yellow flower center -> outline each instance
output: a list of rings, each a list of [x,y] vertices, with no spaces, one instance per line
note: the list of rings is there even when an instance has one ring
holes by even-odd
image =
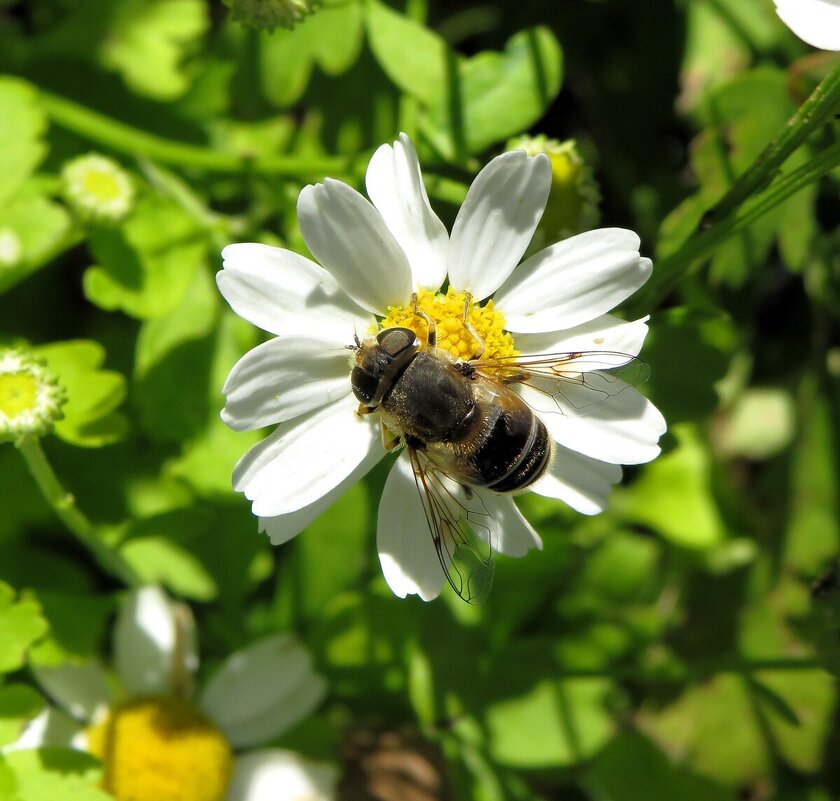
[[[122,194],[123,190],[113,174],[107,172],[91,169],[84,173],[83,180],[83,184],[84,190],[87,194],[101,202],[108,202],[118,197]]]
[[[232,752],[222,733],[194,706],[185,700],[168,697],[136,699],[114,706],[104,720],[87,730],[89,750],[103,761],[105,769],[102,787],[120,801],[222,801],[231,776]]]
[[[466,360],[473,359],[480,345],[464,324],[464,311],[467,300],[467,293],[454,291],[450,286],[446,294],[436,293],[429,290],[419,290],[417,294],[417,309],[430,317],[436,325],[437,347],[447,351],[457,358]],[[504,329],[505,321],[503,315],[494,308],[492,299],[481,305],[470,301],[467,313],[467,320],[486,346],[482,358],[506,357],[518,355],[512,335]],[[427,337],[428,327],[426,320],[416,312],[413,303],[403,306],[389,307],[387,315],[380,325],[382,329],[393,327],[405,327],[414,330],[425,347],[428,343]]]
[[[15,418],[26,412],[32,411],[36,408],[38,397],[38,383],[36,377],[28,371],[0,374],[0,413],[9,418]]]

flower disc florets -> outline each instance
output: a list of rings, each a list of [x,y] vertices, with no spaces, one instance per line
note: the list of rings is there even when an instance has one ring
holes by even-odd
[[[320,7],[320,3],[315,0],[224,0],[225,4],[230,8],[234,19],[240,22],[257,28],[271,31],[279,26],[289,29],[309,15],[313,13]]]
[[[43,436],[50,431],[54,423],[62,418],[61,408],[66,401],[66,393],[55,375],[44,366],[35,356],[20,349],[0,349],[0,441],[13,441],[25,436]]]
[[[74,159],[66,163],[62,170],[63,193],[67,202],[80,218],[88,222],[115,223],[124,218],[132,208],[134,199],[134,188],[130,177],[117,162],[99,154],[92,153]]]
[[[468,360],[474,356],[478,342],[463,323],[464,309],[468,307],[467,320],[484,344],[484,355],[489,358],[517,356],[512,335],[504,330],[504,316],[494,308],[492,298],[483,305],[472,302],[465,292],[457,292],[450,286],[446,293],[436,293],[429,290],[417,291],[417,311],[413,304],[388,307],[388,314],[381,324],[382,329],[392,327],[406,327],[415,331],[423,345],[427,344],[428,326],[426,320],[416,312],[422,312],[432,319],[436,325],[437,347],[447,351],[457,358]]]
[[[119,801],[222,801],[230,779],[233,762],[232,750],[224,736],[199,709],[187,701],[172,697],[135,699],[112,708],[105,719],[88,730],[87,736],[89,751],[103,760],[105,769],[103,787]]]

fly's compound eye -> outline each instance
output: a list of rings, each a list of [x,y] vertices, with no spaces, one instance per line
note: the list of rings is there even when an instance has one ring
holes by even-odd
[[[381,378],[371,373],[359,366],[354,366],[351,372],[351,385],[355,396],[363,405],[375,405],[375,400],[379,389]]]
[[[419,350],[420,345],[416,334],[412,329],[397,327],[383,330],[377,336],[377,342],[381,350],[386,355],[392,360],[401,364],[406,363]]]

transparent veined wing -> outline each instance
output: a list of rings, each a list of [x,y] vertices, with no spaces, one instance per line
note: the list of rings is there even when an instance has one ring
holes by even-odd
[[[491,589],[495,566],[493,552],[498,539],[498,523],[488,510],[479,490],[459,483],[434,466],[421,451],[409,447],[407,450],[431,536],[442,568],[448,582],[460,597],[470,603],[482,603],[487,597]]]
[[[534,411],[567,413],[571,409],[577,414],[597,413],[598,407],[610,398],[645,382],[651,374],[648,365],[640,358],[624,353],[609,351],[582,351],[481,359],[469,363],[470,368],[492,379],[508,384],[526,384],[541,393],[551,404],[542,404]]]

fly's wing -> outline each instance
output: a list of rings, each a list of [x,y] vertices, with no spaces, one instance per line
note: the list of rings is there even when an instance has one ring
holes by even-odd
[[[429,528],[441,566],[450,585],[461,598],[470,603],[481,603],[488,597],[491,588],[494,572],[493,547],[498,541],[497,522],[489,512],[479,493],[472,488],[459,483],[434,466],[420,450],[408,448],[409,457]]]
[[[472,368],[488,378],[507,384],[522,383],[532,387],[552,402],[553,410],[563,413],[572,408],[577,414],[593,412],[604,402],[631,387],[635,387],[645,382],[650,374],[647,364],[637,357],[614,351],[586,351],[539,354],[476,360],[469,363]]]

